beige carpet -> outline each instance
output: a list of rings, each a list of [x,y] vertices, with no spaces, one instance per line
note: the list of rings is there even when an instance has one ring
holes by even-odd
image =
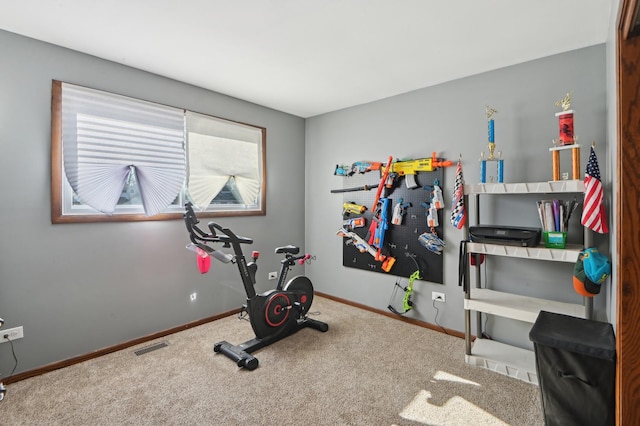
[[[253,337],[250,324],[233,316],[165,337],[161,339],[9,385],[5,399],[0,402],[0,425],[12,425],[394,425],[543,425],[538,387],[482,369],[464,364],[464,340],[316,296],[311,310],[316,318],[330,324],[328,333],[305,329],[254,354],[261,365],[255,372],[238,369],[234,362],[212,350],[213,343],[223,340],[238,344]],[[166,342],[169,346],[137,356],[134,351],[158,342]]]

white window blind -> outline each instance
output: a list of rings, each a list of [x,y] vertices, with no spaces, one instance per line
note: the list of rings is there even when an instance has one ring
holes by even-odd
[[[134,172],[137,179],[145,214],[151,216],[161,212],[174,201],[183,187],[186,175],[184,132],[184,110],[178,109],[69,84],[62,83],[62,137],[64,170],[70,186],[83,203],[103,213],[113,214],[125,184]]]
[[[261,167],[262,131],[258,128],[186,111],[187,146],[189,169],[187,183],[187,190],[193,203],[201,209],[206,208],[227,183],[232,179],[239,196],[244,204],[251,207],[258,203],[261,186]]]

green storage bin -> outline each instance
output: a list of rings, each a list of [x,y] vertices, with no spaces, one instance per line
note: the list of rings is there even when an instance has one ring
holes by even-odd
[[[546,231],[543,234],[546,249],[547,248],[565,249],[566,244],[566,232]]]

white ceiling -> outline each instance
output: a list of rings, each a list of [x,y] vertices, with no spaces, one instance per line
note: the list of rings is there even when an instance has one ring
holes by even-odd
[[[328,112],[373,101],[463,77],[559,53],[606,42],[613,2],[605,0],[255,0],[12,0],[0,1],[0,29],[52,43],[306,118]]]

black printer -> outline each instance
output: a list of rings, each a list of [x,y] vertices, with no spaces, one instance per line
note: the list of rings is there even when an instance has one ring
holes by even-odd
[[[541,228],[529,228],[505,226],[487,225],[479,225],[469,227],[469,237],[472,242],[483,243],[508,245],[526,247],[537,246],[540,242],[542,233]]]

